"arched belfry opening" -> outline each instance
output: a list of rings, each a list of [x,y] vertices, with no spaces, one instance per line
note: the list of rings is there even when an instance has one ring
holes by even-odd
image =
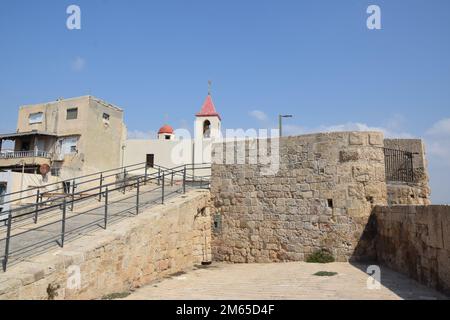
[[[203,124],[203,137],[206,138],[210,138],[211,136],[211,122],[209,120],[205,120]]]

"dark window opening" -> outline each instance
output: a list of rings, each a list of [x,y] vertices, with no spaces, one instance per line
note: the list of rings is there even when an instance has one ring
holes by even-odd
[[[332,199],[328,199],[327,201],[327,205],[329,208],[333,208],[333,200]]]
[[[30,142],[28,141],[22,141],[21,150],[22,151],[30,151]]]
[[[205,120],[207,121],[204,121],[203,128],[203,134],[204,138],[210,138],[211,134],[211,124],[209,120]]]
[[[171,136],[169,135],[165,135],[165,140],[170,140]]]
[[[214,232],[220,232],[222,227],[222,216],[220,214],[216,214],[214,217]]]
[[[74,120],[78,118],[78,108],[70,108],[72,109],[67,109],[67,115],[66,119],[69,120]]]
[[[103,118],[105,121],[109,121],[110,119],[110,115],[106,113],[103,113]]]

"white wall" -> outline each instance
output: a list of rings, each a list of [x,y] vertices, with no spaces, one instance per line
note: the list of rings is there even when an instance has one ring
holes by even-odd
[[[6,193],[11,193],[12,191],[12,175],[11,171],[7,171],[5,172],[0,172],[0,183],[5,183],[7,184],[7,188]],[[0,205],[1,208],[3,208],[2,212],[9,210],[10,206],[11,205],[8,204],[4,205]],[[2,220],[8,216],[6,216],[1,214],[0,212],[0,220]],[[8,201],[8,197],[5,197],[4,200],[5,202]]]
[[[26,190],[35,187],[39,186],[41,192],[49,191],[54,189],[58,186],[51,186],[47,188],[42,188],[42,186],[55,183],[61,181],[59,177],[48,176],[44,179],[41,175],[35,174],[23,174],[23,181],[22,178],[22,173],[8,171],[6,172],[0,172],[0,182],[7,182],[7,193],[13,193],[21,191],[21,189]],[[5,197],[4,201],[14,200],[23,197],[34,196],[36,193],[35,189],[30,191],[26,191],[13,195],[10,199],[9,197]],[[28,204],[35,202],[35,198],[31,197],[20,202],[21,201],[13,202],[11,206]],[[10,203],[3,206],[3,211],[9,210],[11,207]]]
[[[146,162],[146,154],[154,154],[155,157],[154,164],[168,168],[177,167],[183,165],[191,165],[195,160],[200,161],[198,156],[193,160],[194,141],[189,139],[172,141],[166,140],[127,140],[124,152],[124,166],[128,166]],[[208,169],[201,170],[199,169],[194,172],[196,176],[210,176],[212,170]],[[211,159],[211,142],[207,140],[206,144],[207,148],[203,151],[209,152],[205,158]],[[143,174],[144,169],[132,172],[136,174]],[[188,175],[192,175],[192,170],[188,167]],[[194,162],[197,164],[201,164],[203,162]]]
[[[192,156],[193,152],[193,144],[192,140],[185,139],[187,140],[177,140],[173,141],[167,140],[127,140],[124,152],[124,165],[127,166],[146,162],[146,154],[155,154],[155,165],[171,168],[186,164],[191,164],[193,160]]]

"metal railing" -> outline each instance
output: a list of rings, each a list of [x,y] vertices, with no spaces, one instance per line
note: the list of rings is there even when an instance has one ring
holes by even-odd
[[[50,247],[56,243],[63,248],[68,235],[78,235],[82,230],[101,225],[105,230],[109,222],[115,218],[119,219],[131,211],[137,216],[141,208],[153,203],[164,203],[167,197],[179,193],[185,193],[187,188],[209,188],[209,176],[196,176],[188,174],[190,170],[211,169],[209,164],[179,166],[174,168],[167,168],[160,166],[151,167],[138,165],[120,168],[123,174],[110,182],[105,182],[106,178],[112,170],[97,173],[101,178],[84,180],[79,184],[85,184],[96,180],[99,184],[81,191],[74,191],[78,188],[76,182],[70,189],[70,193],[62,194],[44,201],[43,196],[38,189],[35,196],[35,202],[28,205],[2,212],[2,216],[6,216],[4,226],[0,227],[0,232],[6,234],[0,241],[1,246],[4,251],[2,267],[5,272],[11,257],[22,258]],[[38,220],[44,216],[52,222],[38,226]],[[91,179],[91,175],[69,180],[73,182],[87,177]],[[134,199],[132,207],[127,205],[129,199]],[[72,224],[75,228],[67,230],[67,223]],[[139,169],[144,171],[133,175],[130,173]],[[83,211],[74,213],[75,206]],[[132,196],[126,196],[126,192],[132,192]],[[54,231],[58,229],[57,225],[60,225],[60,232]],[[16,248],[11,249],[12,241]],[[120,212],[113,212],[117,207]],[[46,234],[51,236],[41,238]],[[155,171],[150,173],[149,168]],[[133,167],[138,167],[129,171]],[[83,202],[85,206],[81,206]]]
[[[0,154],[0,159],[7,159],[28,158],[34,158],[32,157],[45,158],[50,159],[52,156],[52,154],[46,151],[36,150],[32,151],[1,151]]]
[[[413,157],[414,153],[395,149],[384,148],[385,163],[386,173],[386,182],[395,182],[414,183],[415,179],[413,161]]]
[[[90,186],[96,184],[100,186],[109,179],[135,174],[139,172],[146,173],[150,170],[168,170],[170,169],[155,164],[153,168],[147,167],[145,162],[117,168],[63,180],[45,185],[33,187],[19,191],[10,193],[4,195],[5,200],[3,205],[20,206],[27,202],[33,202],[38,199],[47,198],[59,195],[72,194],[86,186]],[[199,175],[195,175],[195,170],[200,170],[203,166],[210,167],[210,164],[190,164],[186,166],[188,173],[188,178],[194,174],[198,179]],[[174,169],[184,167],[183,165],[171,169]]]

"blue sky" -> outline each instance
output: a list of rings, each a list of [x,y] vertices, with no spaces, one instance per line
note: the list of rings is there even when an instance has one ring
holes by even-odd
[[[290,1],[240,0],[143,1],[105,0],[75,0],[7,1],[0,1],[0,131],[15,131],[17,106],[88,94],[94,95],[124,108],[127,125],[131,136],[146,136],[167,122],[176,127],[190,127],[207,93],[207,80],[212,79],[214,100],[226,128],[255,128],[275,126],[277,113],[290,113],[296,117],[286,121],[285,132],[291,134],[325,130],[381,129],[391,136],[424,138],[427,143],[434,203],[450,203],[450,57],[450,0],[400,0],[392,1],[370,0],[294,0]],[[82,30],[66,29],[66,9],[71,3],[81,7]],[[382,30],[367,30],[367,7],[371,4],[379,5],[382,13]]]

